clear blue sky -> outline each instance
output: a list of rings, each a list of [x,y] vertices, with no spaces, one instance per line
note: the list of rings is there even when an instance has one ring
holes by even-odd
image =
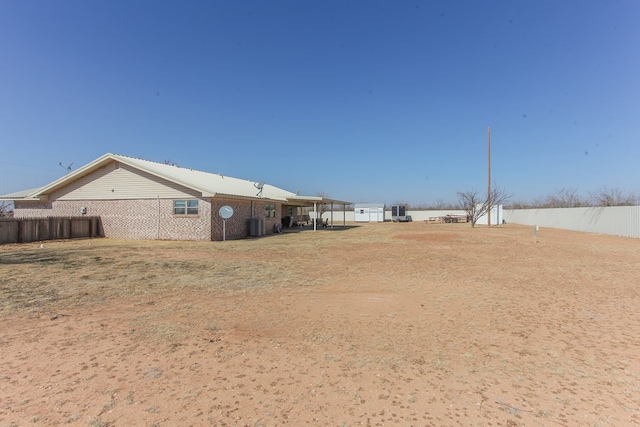
[[[66,165],[80,166],[111,152],[269,183],[305,195],[324,194],[353,202],[433,204],[438,200],[455,202],[457,190],[486,190],[487,128],[491,127],[493,181],[525,202],[570,187],[585,193],[605,187],[640,191],[640,3],[636,0],[600,1],[276,1],[37,1],[7,0],[0,2],[0,194],[41,186],[64,175]]]

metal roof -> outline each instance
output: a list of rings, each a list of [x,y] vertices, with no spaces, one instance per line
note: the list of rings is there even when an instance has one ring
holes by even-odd
[[[354,207],[355,209],[362,208],[384,208],[386,207],[384,203],[358,203],[360,204],[355,204]]]
[[[0,196],[0,200],[19,200],[27,198],[32,194],[38,191],[41,187],[37,187],[39,188],[24,190]]]
[[[214,197],[219,196],[252,199],[263,199],[283,202],[311,204],[316,203],[337,203],[350,204],[346,202],[319,197],[309,196],[300,196],[295,193],[268,184],[207,172],[115,154],[108,153],[43,187],[0,196],[0,199],[9,200],[36,200],[90,173],[111,162],[116,161],[199,192],[205,197]]]

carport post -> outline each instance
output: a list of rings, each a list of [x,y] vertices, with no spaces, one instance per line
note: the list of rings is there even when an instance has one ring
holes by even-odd
[[[314,233],[317,229],[317,204],[314,200],[314,219],[313,223],[314,227]]]
[[[331,220],[331,227],[329,228],[333,229],[333,209],[334,205],[332,201],[331,203],[331,212],[330,216]]]

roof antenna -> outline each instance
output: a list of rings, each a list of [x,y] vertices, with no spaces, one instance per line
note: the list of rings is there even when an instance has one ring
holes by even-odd
[[[69,165],[65,167],[62,162],[59,162],[59,166],[67,170],[67,173],[70,173],[72,169],[73,162],[69,164]]]
[[[254,185],[259,191],[256,196],[260,196],[262,195],[262,191],[265,183],[266,182],[262,181],[259,183],[254,183]]]

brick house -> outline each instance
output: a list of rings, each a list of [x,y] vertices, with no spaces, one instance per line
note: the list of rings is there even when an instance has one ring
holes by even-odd
[[[100,217],[102,233],[105,237],[133,239],[192,240],[214,241],[223,240],[223,220],[219,214],[220,207],[229,206],[233,209],[233,216],[225,221],[224,233],[225,239],[235,239],[253,235],[271,234],[286,215],[297,212],[297,208],[329,202],[321,197],[305,197],[267,184],[109,153],[43,187],[3,196],[0,199],[13,201],[15,218],[63,217],[87,215]]]

